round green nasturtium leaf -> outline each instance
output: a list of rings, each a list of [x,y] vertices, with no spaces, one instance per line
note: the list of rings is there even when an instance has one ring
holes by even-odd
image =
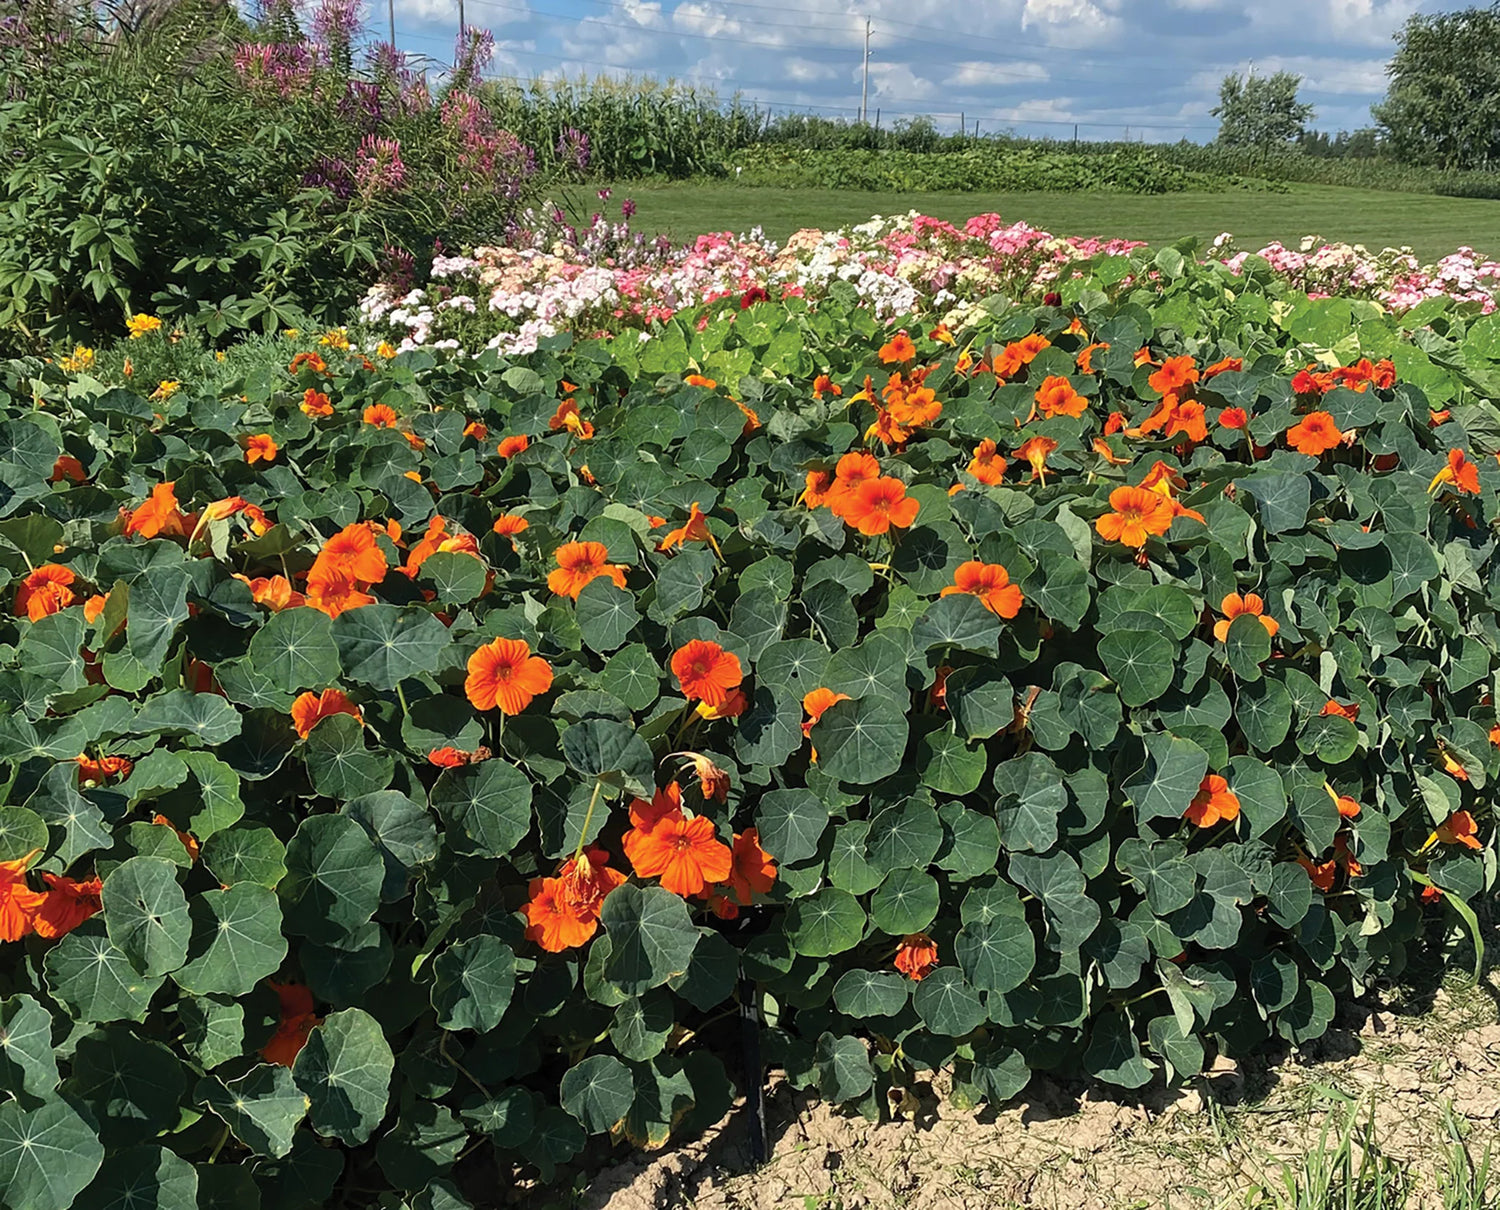
[[[94,1179],[78,1198],[74,1210],[199,1210],[199,1176],[193,1165],[166,1148],[156,1145],[138,1145],[114,1152],[107,1157]]]
[[[487,577],[487,570],[483,562],[472,554],[453,551],[437,551],[422,562],[418,578],[434,590],[438,601],[453,604],[465,604],[472,601],[483,593]]]
[[[1000,847],[999,831],[995,819],[984,813],[967,809],[961,803],[949,802],[939,808],[939,816],[944,831],[943,842],[934,860],[938,866],[960,880],[981,876],[995,869]]]
[[[440,851],[437,830],[430,812],[403,793],[392,790],[366,795],[344,804],[341,810],[362,825],[380,850],[386,866],[381,898],[385,902],[396,902],[405,896],[409,881],[418,868],[434,860]]]
[[[1133,707],[1145,705],[1160,696],[1171,684],[1177,651],[1171,641],[1157,633],[1141,630],[1116,630],[1103,636],[1098,643],[1097,651],[1112,679],[1117,683],[1121,698],[1126,705]]]
[[[1090,1074],[1108,1083],[1124,1088],[1139,1088],[1152,1078],[1152,1066],[1142,1055],[1127,1014],[1122,1009],[1105,1012],[1094,1020],[1083,1062]]]
[[[59,1078],[52,1038],[52,1016],[31,995],[17,994],[0,1002],[0,1088],[18,1099],[23,1097],[46,1098],[56,1088]]]
[[[392,691],[405,679],[433,674],[441,665],[453,639],[440,620],[427,610],[376,603],[341,613],[332,623],[332,637],[345,678],[381,690]]]
[[[819,1093],[830,1102],[836,1104],[847,1102],[862,1096],[873,1086],[874,1076],[865,1044],[857,1038],[846,1035],[840,1037],[826,1031],[818,1038],[814,1052],[814,1065]]]
[[[605,899],[599,915],[610,941],[610,950],[602,976],[624,994],[638,996],[687,971],[699,936],[682,898],[657,886],[641,887],[628,883],[612,891]]]
[[[286,932],[323,943],[335,943],[347,939],[372,916],[379,904],[384,867],[383,859],[363,827],[345,815],[312,815],[302,821],[285,852],[287,871],[277,890],[282,899]]]
[[[21,860],[36,850],[46,850],[49,846],[49,831],[46,823],[35,811],[19,806],[0,807],[0,861],[8,862]]]
[[[404,1106],[398,1122],[382,1136],[376,1148],[376,1158],[385,1177],[398,1188],[412,1192],[419,1191],[451,1169],[468,1136],[463,1126],[447,1107],[430,1101],[420,1100]]]
[[[981,748],[972,746],[963,739],[946,729],[924,735],[918,746],[918,771],[924,784],[942,794],[966,795],[978,788],[987,766],[986,752]]]
[[[195,1096],[228,1125],[233,1135],[256,1155],[281,1158],[290,1152],[296,1127],[307,1114],[309,1099],[295,1084],[292,1071],[284,1066],[261,1063],[241,1077],[227,1081],[211,1075],[199,1081]]]
[[[1280,744],[1290,729],[1293,713],[1293,702],[1284,685],[1272,676],[1267,675],[1258,680],[1241,684],[1236,692],[1235,717],[1251,747],[1260,752],[1269,752]]]
[[[675,1024],[675,1015],[672,998],[668,993],[659,989],[638,998],[627,999],[616,1008],[610,1031],[610,1038],[621,1057],[636,1062],[646,1062],[661,1053]]]
[[[608,577],[600,577],[587,584],[579,594],[575,606],[575,615],[583,641],[592,651],[610,653],[624,644],[640,619],[633,594],[617,587]]]
[[[498,938],[489,934],[479,934],[451,946],[434,959],[434,980],[431,990],[431,1001],[441,1027],[450,1030],[469,1029],[483,1033],[495,1028],[511,1001],[515,983],[513,950]]]
[[[1030,752],[995,764],[992,780],[996,796],[995,811],[1001,842],[1009,850],[1044,852],[1053,847],[1057,840],[1059,819],[1067,805],[1067,787],[1062,774],[1053,761],[1041,753]]]
[[[856,895],[866,894],[879,884],[884,872],[871,865],[867,859],[867,840],[870,829],[870,821],[844,821],[833,833],[827,864],[828,878],[833,885]]]
[[[394,764],[393,753],[367,747],[365,728],[351,715],[339,714],[321,720],[308,736],[301,754],[317,793],[339,801],[374,794],[390,784]]]
[[[926,802],[912,801],[902,805],[892,806],[881,812],[870,825],[867,853],[870,864],[881,873],[903,868],[924,869],[932,863],[943,841],[943,826],[935,810]]]
[[[1242,681],[1254,681],[1260,679],[1262,672],[1261,666],[1271,657],[1271,636],[1259,617],[1248,614],[1240,614],[1231,621],[1224,644],[1226,660],[1231,671]]]
[[[288,944],[282,933],[282,917],[279,899],[271,889],[248,882],[195,895],[188,906],[193,929],[188,947],[189,961],[171,975],[180,988],[194,994],[246,995],[261,980],[275,973],[285,958]]]
[[[802,789],[774,790],[761,796],[756,806],[755,819],[761,847],[781,864],[796,864],[816,856],[819,841],[829,822],[828,806],[810,791]]]
[[[185,1068],[164,1044],[139,1037],[125,1025],[111,1023],[79,1038],[72,1059],[72,1070],[62,1089],[67,1096],[89,1106],[98,1122],[101,1141],[112,1148],[145,1142],[176,1126],[187,1082]]]
[[[297,1086],[309,1101],[308,1116],[313,1129],[322,1135],[336,1138],[350,1147],[366,1143],[385,1115],[394,1063],[392,1051],[379,1024],[369,1014],[355,1007],[330,1014],[310,1033],[291,1070]]]
[[[1331,990],[1324,984],[1310,979],[1304,979],[1290,1003],[1277,1015],[1276,1024],[1277,1032],[1296,1046],[1326,1034],[1335,1012],[1335,999]]]
[[[910,981],[895,971],[877,971],[854,969],[843,974],[833,988],[833,1001],[839,1011],[856,1020],[880,1017],[895,1017],[908,1003]]]
[[[985,1010],[978,991],[966,981],[962,972],[951,967],[939,967],[927,974],[917,985],[913,994],[913,1004],[920,1018],[933,1033],[947,1037],[963,1037],[975,1029],[985,1020]]]
[[[1020,1051],[1002,1042],[993,1041],[975,1048],[972,1073],[974,1081],[983,1091],[992,1104],[999,1105],[1019,1095],[1030,1081],[1031,1072]]]
[[[23,1109],[19,1101],[12,1100],[0,1105],[0,1196],[11,1210],[68,1210],[99,1170],[105,1153],[95,1133],[65,1100],[48,1100],[34,1110]]]
[[[836,887],[827,887],[813,895],[796,901],[786,915],[787,934],[797,954],[808,958],[827,957],[853,948],[862,938],[866,922],[865,913],[853,895]]]
[[[254,633],[249,646],[249,659],[254,669],[277,688],[287,692],[303,690],[321,690],[337,683],[341,673],[339,652],[334,640],[332,619],[319,610],[305,607],[286,609],[276,613]]]
[[[994,993],[1008,992],[1021,985],[1031,973],[1035,963],[1035,937],[1031,926],[1023,916],[1002,915],[987,921],[966,922],[955,938],[954,949],[959,963],[970,983],[977,989]]]
[[[567,728],[562,735],[562,751],[569,765],[584,777],[622,786],[629,793],[650,799],[655,768],[651,750],[642,737],[632,727],[605,719],[586,719]]]
[[[103,915],[110,940],[122,952],[140,974],[151,976],[163,975],[180,967],[186,959],[191,927],[186,897],[177,881],[177,869],[171,862],[153,857],[133,857],[120,865],[102,882]]]
[[[1343,764],[1353,756],[1359,744],[1359,733],[1357,727],[1346,718],[1333,715],[1310,718],[1297,736],[1297,746],[1304,754],[1314,756],[1325,765],[1332,767]]]
[[[1277,1012],[1288,1006],[1296,996],[1300,983],[1299,970],[1295,959],[1283,951],[1275,950],[1259,957],[1250,966],[1250,987],[1258,1005],[1268,1014]]]
[[[454,845],[456,831],[459,851],[486,857],[503,857],[510,853],[530,830],[532,814],[532,783],[518,768],[500,759],[491,759],[478,764],[445,770],[431,790],[430,803],[448,827],[446,843]]]
[[[487,1098],[474,1098],[466,1104],[460,1115],[471,1127],[489,1135],[495,1146],[510,1149],[520,1148],[530,1140],[535,1130],[536,1118],[536,1103],[530,1091],[519,1085],[496,1090],[494,1095]]]
[[[934,920],[940,905],[940,889],[937,880],[924,871],[912,869],[897,869],[887,875],[870,899],[870,919],[875,926],[888,934],[899,936],[923,931]]]
[[[740,951],[720,933],[710,928],[702,928],[685,972],[670,979],[668,985],[671,990],[704,1013],[720,1005],[734,993],[740,972]]]
[[[222,697],[213,693],[194,693],[182,688],[150,698],[141,709],[135,720],[134,729],[142,734],[157,733],[170,736],[189,736],[206,745],[213,746],[225,743],[239,734],[242,726],[241,715]]]
[[[635,1100],[636,1090],[630,1069],[616,1057],[601,1054],[588,1057],[564,1073],[561,1081],[560,1096],[562,1107],[570,1114],[591,1134],[607,1133],[616,1127],[626,1116]]]
[[[79,1020],[87,1022],[106,1022],[118,1020],[144,1021],[151,999],[166,977],[141,975],[125,952],[115,946],[107,934],[104,922],[95,918],[74,929],[49,950],[43,962],[48,990],[70,1009]]]
[[[238,824],[216,833],[203,843],[201,859],[220,884],[227,885],[249,882],[274,889],[286,874],[285,847],[269,828],[256,825]]]
[[[898,772],[903,764],[908,735],[908,721],[902,704],[882,696],[838,702],[823,713],[811,734],[812,745],[817,750],[820,771],[832,779],[859,785],[873,784]]]

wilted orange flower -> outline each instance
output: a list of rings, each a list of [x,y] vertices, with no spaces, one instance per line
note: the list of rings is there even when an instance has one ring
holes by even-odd
[[[575,437],[584,440],[591,439],[595,432],[594,427],[581,417],[576,401],[570,397],[560,403],[554,415],[549,421],[549,429],[553,431],[566,430]]]
[[[1149,345],[1139,348],[1134,355],[1133,362],[1136,367],[1147,364],[1154,365],[1159,365],[1153,358]]]
[[[826,374],[820,374],[815,378],[813,386],[813,397],[820,401],[826,393],[838,397],[842,396],[842,387],[837,384]]]
[[[48,887],[34,916],[34,930],[38,936],[49,939],[64,936],[102,909],[102,882],[98,877],[78,880],[44,871],[42,877]]]
[[[245,454],[247,464],[253,465],[259,461],[270,462],[275,460],[279,451],[278,445],[269,434],[258,434],[250,436],[246,441]]]
[[[347,714],[363,725],[362,714],[359,707],[337,688],[328,688],[320,694],[305,691],[292,704],[290,715],[298,737],[305,740],[317,724],[324,719],[339,714]]]
[[[472,421],[465,425],[464,434],[465,437],[471,437],[478,441],[482,442],[486,440],[488,436],[488,427],[480,421]]]
[[[310,417],[326,417],[333,414],[333,409],[328,395],[313,388],[307,388],[304,393],[303,399],[299,409]]]
[[[935,328],[928,332],[928,338],[942,344],[951,347],[956,343],[953,334],[945,323],[939,323]]]
[[[1186,356],[1179,356],[1166,359],[1158,370],[1149,376],[1148,381],[1151,388],[1164,395],[1170,393],[1179,393],[1199,380],[1199,373],[1193,358]]]
[[[1443,898],[1443,891],[1434,885],[1429,884],[1422,887],[1419,897],[1421,902],[1425,904],[1429,904],[1437,902]]]
[[[894,958],[894,968],[913,981],[920,981],[938,962],[938,950],[934,941],[924,933],[918,933],[905,936],[898,946]]]
[[[399,422],[399,418],[395,410],[382,402],[365,407],[362,418],[364,424],[376,427],[393,427]]]
[[[1095,437],[1092,442],[1092,450],[1111,465],[1117,466],[1128,465],[1131,461],[1130,457],[1116,455],[1113,449],[1103,437]]]
[[[295,355],[289,365],[289,372],[295,375],[304,367],[318,374],[326,374],[327,366],[323,359],[319,354],[312,352],[304,352]]]
[[[685,376],[684,380],[684,384],[690,386],[698,387],[710,390],[716,390],[718,385],[714,379],[698,374],[690,374]]]
[[[1126,418],[1124,414],[1114,410],[1108,416],[1103,427],[1103,435],[1108,436],[1123,430],[1126,425]]]
[[[1314,886],[1325,893],[1332,889],[1337,875],[1337,864],[1335,860],[1331,859],[1325,862],[1316,863],[1304,856],[1299,856],[1296,861],[1307,871]]]
[[[84,483],[87,478],[87,472],[80,460],[69,454],[60,454],[55,461],[49,481],[55,484],[65,479],[75,483]]]
[[[845,497],[843,505],[843,518],[868,537],[886,533],[892,527],[907,528],[914,522],[920,508],[919,501],[906,495],[905,484],[898,479],[882,477],[862,483]]]
[[[528,922],[524,935],[548,952],[556,953],[585,944],[597,930],[597,918],[583,919],[567,901],[562,882],[560,878],[534,878],[528,886],[529,899],[524,908]]]
[[[1241,372],[1243,368],[1243,359],[1235,357],[1227,357],[1202,370],[1202,380],[1207,381],[1225,372]]]
[[[1022,444],[1016,452],[1018,457],[1025,459],[1032,467],[1031,481],[1040,481],[1044,487],[1047,457],[1059,447],[1057,441],[1049,437],[1035,435]]]
[[[1274,638],[1279,630],[1279,624],[1274,618],[1264,614],[1264,603],[1261,597],[1253,593],[1242,595],[1232,592],[1223,597],[1219,611],[1224,615],[1224,619],[1215,623],[1214,632],[1216,640],[1225,643],[1232,621],[1242,614],[1257,617],[1270,636]]]
[[[291,1067],[311,1032],[323,1020],[314,1013],[314,1001],[311,991],[303,985],[269,982],[269,986],[277,993],[280,1003],[280,1019],[276,1031],[260,1052],[263,1059],[270,1063]]]
[[[932,707],[939,710],[947,710],[946,695],[946,681],[953,671],[952,666],[942,665],[935,670],[933,684],[928,691],[928,700]]]
[[[167,827],[173,830],[184,847],[192,861],[198,860],[200,853],[200,847],[198,841],[189,832],[178,829],[174,823],[164,814],[156,813],[152,821],[153,825]]]
[[[889,448],[896,449],[902,446],[912,435],[911,431],[902,427],[892,413],[883,408],[876,407],[876,420],[865,430],[864,441],[878,440]]]
[[[1067,378],[1055,375],[1045,378],[1035,393],[1035,402],[1044,417],[1051,418],[1059,416],[1081,417],[1088,406],[1085,397],[1076,392]]]
[[[1342,717],[1352,722],[1357,722],[1360,711],[1360,706],[1357,702],[1346,705],[1334,699],[1329,699],[1320,711],[1320,716],[1335,716]]]
[[[150,539],[160,536],[186,537],[192,527],[189,518],[181,512],[174,492],[175,482],[164,482],[155,486],[147,500],[135,509],[124,512],[126,519],[123,531],[126,537],[137,535]]]
[[[1232,821],[1239,817],[1241,803],[1237,796],[1229,789],[1226,779],[1216,774],[1210,774],[1204,777],[1197,792],[1184,812],[1184,817],[1200,828],[1206,828],[1222,821]]]
[[[528,707],[534,698],[548,692],[554,676],[550,664],[542,657],[532,655],[529,645],[524,640],[497,638],[475,650],[468,660],[465,692],[472,705],[481,710],[499,709],[506,715],[518,714]]]
[[[878,356],[882,364],[891,364],[909,361],[916,356],[916,348],[904,328],[893,338],[880,348]]]
[[[1222,427],[1233,430],[1244,430],[1248,423],[1248,416],[1244,408],[1232,407],[1223,409],[1219,414],[1217,423]]]
[[[508,459],[523,451],[529,447],[530,441],[528,435],[513,435],[503,439],[498,443],[497,451],[500,457]]]
[[[430,750],[427,758],[431,764],[443,768],[450,768],[479,763],[489,759],[493,753],[483,745],[470,752],[461,750],[453,746],[445,746]]]
[[[1345,434],[1339,430],[1331,414],[1324,411],[1317,411],[1309,414],[1299,423],[1288,430],[1286,434],[1289,444],[1300,453],[1317,457],[1340,444],[1345,438]]]
[[[680,814],[666,814],[636,841],[631,859],[636,873],[642,877],[659,877],[661,886],[668,891],[684,896],[697,895],[709,884],[723,882],[729,878],[733,865],[731,850],[717,839],[712,821],[699,815],[690,819]]]
[[[608,564],[608,549],[602,542],[566,542],[553,553],[559,567],[548,575],[548,588],[553,592],[576,600],[582,589],[593,580],[602,576],[609,576],[615,585],[622,589],[626,587],[626,570],[624,566]]]
[[[1447,455],[1447,463],[1430,482],[1428,492],[1434,492],[1441,484],[1451,484],[1459,493],[1479,494],[1480,488],[1477,466],[1466,457],[1463,451],[1453,448]]]
[[[1095,352],[1107,351],[1111,346],[1105,342],[1096,342],[1088,345],[1077,353],[1075,360],[1077,366],[1082,374],[1093,374],[1092,357]]]
[[[708,525],[707,515],[701,512],[698,504],[695,500],[690,506],[690,516],[683,526],[668,533],[658,547],[659,551],[665,552],[675,545],[684,544],[690,541],[700,541],[708,543],[714,551],[722,557],[722,553],[714,536]]]
[[[954,584],[943,588],[940,595],[969,594],[976,596],[989,611],[1004,619],[1011,619],[1016,616],[1023,602],[1022,593],[1018,586],[1010,583],[1006,568],[998,564],[988,564],[977,561],[968,561],[956,568]]]
[[[1112,491],[1108,500],[1112,511],[1096,519],[1095,528],[1102,537],[1109,541],[1118,541],[1127,546],[1142,549],[1150,535],[1164,535],[1170,528],[1174,512],[1169,501],[1151,490],[1139,487],[1121,486]]]
[[[769,894],[777,877],[775,860],[760,847],[757,828],[751,826],[735,836],[732,851],[732,866],[728,881],[739,906],[750,906],[755,895]]]
[[[103,785],[118,777],[128,777],[134,765],[128,758],[120,756],[105,756],[94,759],[82,754],[74,759],[79,766],[78,779],[79,785]]]
[[[1473,817],[1468,811],[1462,810],[1451,814],[1445,822],[1437,827],[1433,835],[1437,842],[1448,844],[1459,844],[1474,850],[1482,849],[1482,844],[1476,837],[1477,825]]]
[[[972,459],[967,468],[968,473],[980,482],[991,485],[1000,483],[1008,463],[1006,459],[998,453],[998,447],[992,439],[984,439],[974,449]]]
[[[814,470],[806,472],[805,489],[798,499],[798,503],[805,503],[809,509],[817,508],[827,503],[834,484],[833,474],[825,470]]]
[[[493,523],[492,532],[504,536],[513,536],[529,529],[529,520],[525,517],[513,514],[503,514]]]
[[[17,591],[15,609],[18,615],[23,612],[33,622],[62,610],[73,604],[77,597],[70,586],[75,582],[75,574],[70,568],[57,564],[48,563],[36,568],[25,577]]]
[[[712,758],[702,753],[690,751],[682,751],[670,755],[685,757],[687,763],[683,765],[680,771],[684,773],[690,770],[698,777],[703,798],[708,801],[725,802],[730,782],[730,774],[715,764]]]
[[[743,672],[738,656],[713,642],[704,640],[691,640],[675,652],[671,658],[671,670],[678,680],[684,695],[689,701],[701,701],[711,706],[722,706],[731,692],[743,682]]]

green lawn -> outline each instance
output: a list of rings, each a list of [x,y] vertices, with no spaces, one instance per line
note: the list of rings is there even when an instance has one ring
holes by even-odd
[[[780,240],[800,227],[828,228],[913,209],[956,222],[978,213],[995,210],[1008,219],[1020,219],[1058,234],[1124,236],[1164,244],[1191,234],[1207,240],[1226,230],[1234,234],[1240,247],[1255,249],[1276,238],[1292,246],[1306,233],[1372,247],[1411,245],[1421,257],[1432,260],[1464,244],[1500,256],[1500,202],[1314,185],[1297,185],[1285,194],[1237,192],[1152,195],[1015,193],[1011,194],[876,193],[735,186],[729,183],[633,184],[615,185],[614,201],[633,196],[638,205],[637,227],[682,239],[710,230],[747,231],[758,224],[771,236]]]

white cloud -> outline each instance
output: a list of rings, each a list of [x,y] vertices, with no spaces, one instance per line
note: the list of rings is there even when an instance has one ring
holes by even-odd
[[[1049,72],[1042,64],[1030,61],[997,62],[983,61],[967,61],[955,64],[946,81],[951,87],[966,88],[1004,88],[1027,82],[1046,82],[1050,77]]]
[[[1068,48],[1092,46],[1116,42],[1124,32],[1124,23],[1119,17],[1110,15],[1090,0],[1026,0],[1021,20],[1021,29],[1038,32],[1050,38],[1055,45]]]

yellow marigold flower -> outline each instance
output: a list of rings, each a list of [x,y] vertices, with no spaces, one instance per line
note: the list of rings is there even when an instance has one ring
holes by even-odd
[[[75,373],[85,371],[93,367],[95,359],[94,349],[81,345],[76,345],[72,354],[61,357],[58,364],[66,372]]]
[[[166,401],[181,388],[181,382],[174,380],[162,380],[156,390],[151,394],[150,399],[154,401]]]
[[[395,357],[397,353],[396,348],[390,342],[382,340],[378,345],[376,349],[377,356],[387,360]]]
[[[162,326],[162,322],[160,318],[143,313],[138,313],[128,318],[127,325],[130,339],[137,339],[160,330]]]
[[[296,340],[300,335],[300,329],[294,328],[287,328],[282,331],[283,337],[289,340]]]
[[[321,345],[341,350],[347,350],[350,346],[346,328],[335,328],[324,332],[320,339]]]

